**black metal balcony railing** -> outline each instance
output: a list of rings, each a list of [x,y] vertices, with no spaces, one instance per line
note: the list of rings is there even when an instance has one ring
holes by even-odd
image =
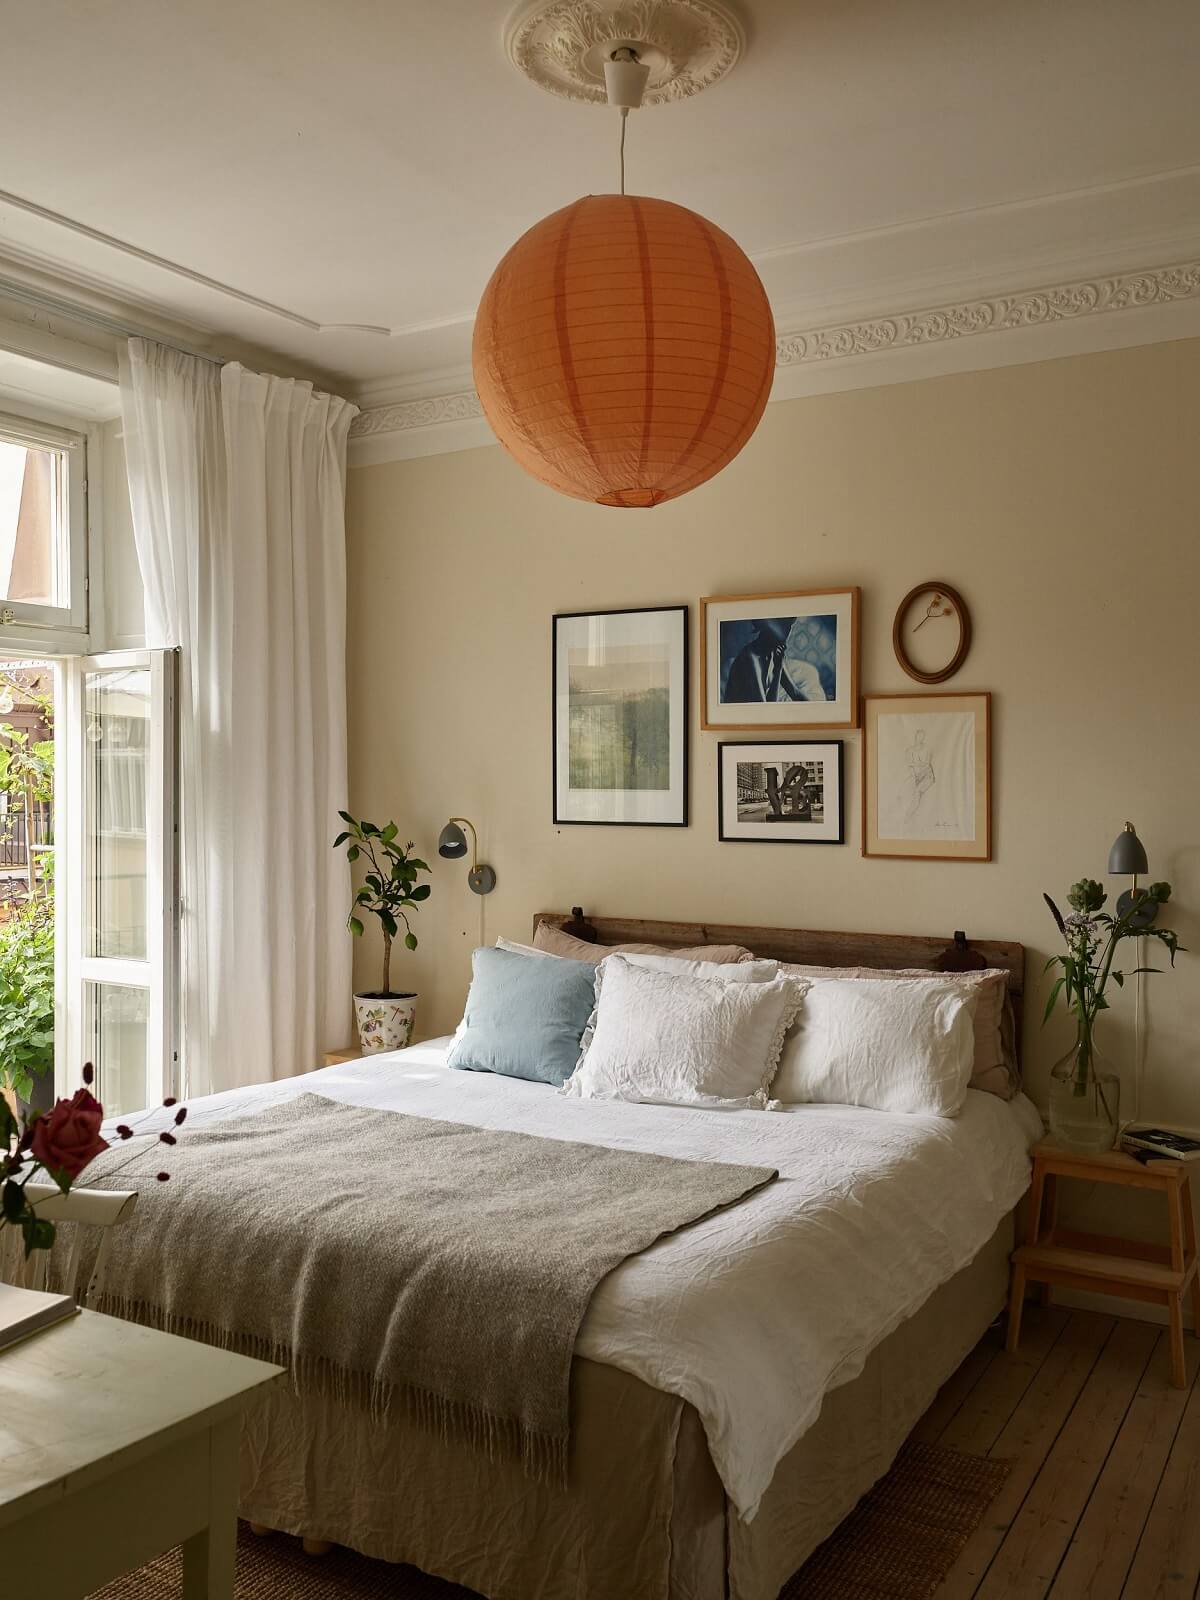
[[[52,844],[53,840],[53,817],[49,808],[36,807],[32,817],[31,841],[26,838],[26,818],[23,810],[0,814],[0,871],[25,871],[28,867],[28,846],[30,842],[36,847]]]

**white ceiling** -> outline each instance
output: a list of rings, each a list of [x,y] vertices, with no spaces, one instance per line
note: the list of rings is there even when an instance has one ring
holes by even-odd
[[[257,345],[357,394],[465,365],[473,309],[494,263],[526,226],[580,194],[614,187],[616,118],[609,110],[561,102],[531,86],[506,63],[500,43],[506,0],[206,0],[202,6],[135,0],[100,7],[91,0],[4,1],[1,13],[0,250],[198,327]],[[629,188],[669,197],[703,212],[732,233],[758,262],[780,319],[819,307],[861,305],[953,280],[983,281],[1101,258],[1131,266],[1174,259],[1200,237],[1200,4],[1187,0],[743,0],[750,46],[727,81],[689,102],[641,111],[629,124]],[[385,335],[309,324],[378,324]]]

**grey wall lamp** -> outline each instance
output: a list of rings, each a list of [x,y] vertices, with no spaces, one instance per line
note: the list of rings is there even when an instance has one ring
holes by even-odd
[[[472,842],[470,848],[472,864],[468,874],[469,887],[477,894],[486,895],[494,889],[497,881],[494,869],[490,865],[478,863],[478,846],[476,830],[470,820],[462,817],[451,817],[439,836],[438,852],[441,857],[453,860],[464,858],[468,853],[468,843],[462,830],[463,826],[470,829]]]
[[[1145,899],[1135,919],[1134,926],[1149,927],[1154,921],[1158,912],[1158,903],[1144,898],[1144,892],[1139,890],[1137,882],[1138,875],[1148,873],[1148,861],[1145,848],[1136,833],[1132,823],[1127,821],[1124,828],[1115,840],[1110,850],[1107,871],[1111,875],[1132,877],[1132,887],[1120,895],[1117,904],[1117,913],[1123,916],[1137,900]]]

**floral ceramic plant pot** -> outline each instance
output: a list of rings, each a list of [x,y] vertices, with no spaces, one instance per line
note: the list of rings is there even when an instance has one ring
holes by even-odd
[[[388,995],[372,994],[354,995],[360,1045],[364,1055],[402,1049],[411,1043],[418,996],[414,993]]]

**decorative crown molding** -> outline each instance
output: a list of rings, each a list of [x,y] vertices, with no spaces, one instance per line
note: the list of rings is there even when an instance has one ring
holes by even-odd
[[[819,362],[988,333],[1042,325],[1080,317],[1169,303],[1200,296],[1200,261],[1180,265],[1076,282],[1012,294],[980,298],[886,317],[790,332],[777,338],[777,367]]]
[[[650,70],[644,100],[646,106],[675,101],[697,94],[723,78],[737,62],[745,47],[745,34],[735,14],[720,0],[625,0],[617,5],[600,0],[535,0],[518,10],[505,29],[504,44],[511,63],[540,88],[571,101],[606,104],[603,61],[614,46],[632,44]]]
[[[852,358],[884,358],[879,381],[892,381],[883,374],[901,351],[953,343],[975,335],[1049,327],[1074,320],[1200,300],[1200,259],[1173,265],[1087,279],[1001,295],[983,296],[886,316],[781,332],[777,338],[777,369],[816,368]],[[376,448],[360,460],[387,459],[388,436],[416,435],[409,444],[395,437],[396,456],[470,447],[492,441],[478,397],[471,388],[453,392],[364,407],[351,425],[351,437],[360,440],[375,437]],[[1022,357],[1031,361],[1062,352],[1042,350]],[[777,383],[774,398],[784,398],[790,393]],[[1107,348],[1110,341],[1101,337],[1091,348]],[[909,376],[928,376],[926,370]]]
[[[481,418],[484,414],[478,397],[473,389],[459,392],[362,409],[351,424],[351,434],[356,437],[432,426],[443,423]]]

